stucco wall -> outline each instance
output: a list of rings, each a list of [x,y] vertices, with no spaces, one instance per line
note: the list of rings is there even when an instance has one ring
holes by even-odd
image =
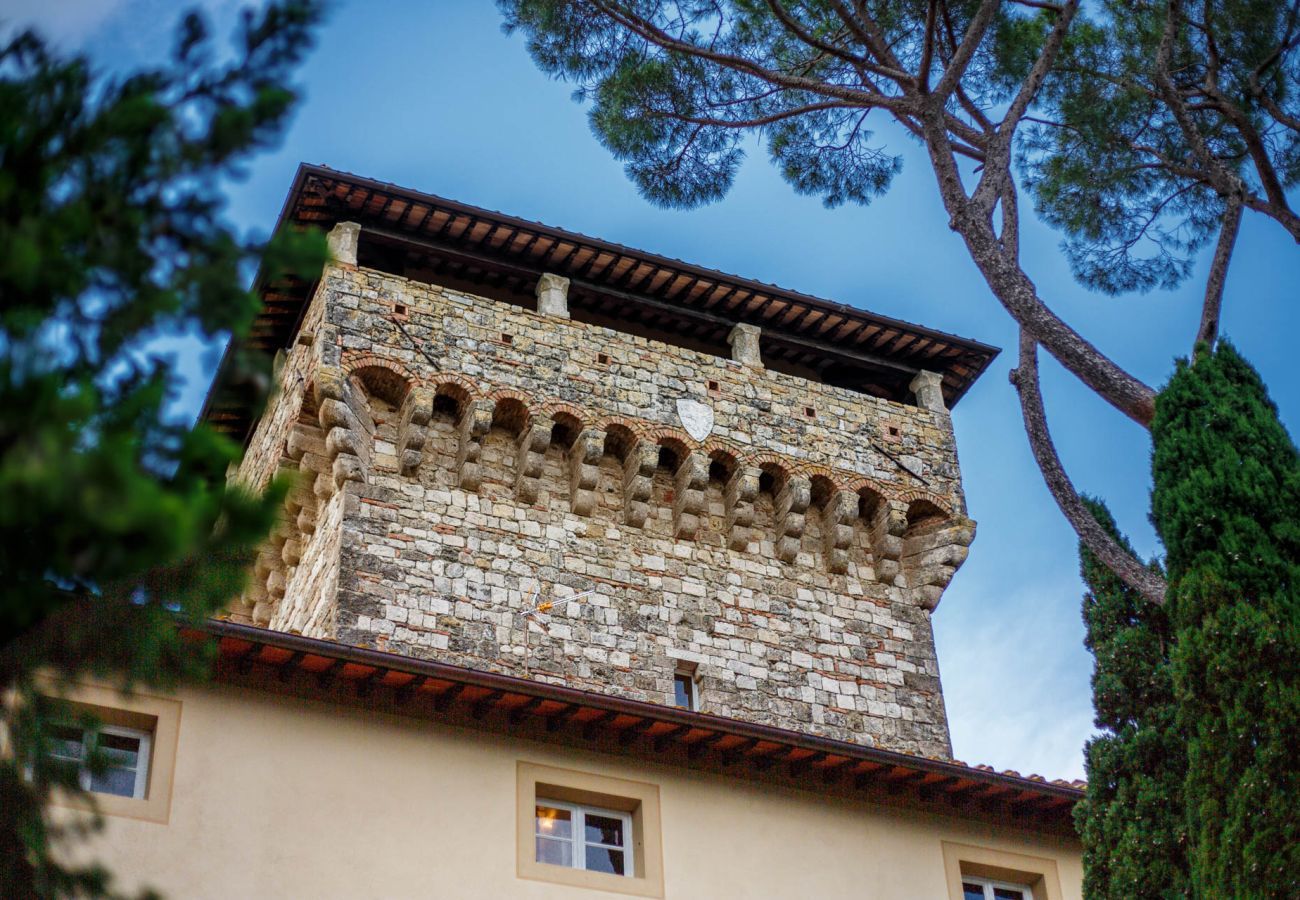
[[[857,900],[943,900],[950,895],[945,881],[943,841],[1008,851],[1055,862],[1064,900],[1080,900],[1079,851],[1063,839],[1028,835],[979,824],[618,758],[226,686],[184,692],[170,817],[165,825],[112,817],[92,848],[130,884],[150,884],[174,898],[539,898],[602,898],[616,895],[517,878],[516,871],[516,771],[521,760],[658,785],[666,898],[853,898]]]

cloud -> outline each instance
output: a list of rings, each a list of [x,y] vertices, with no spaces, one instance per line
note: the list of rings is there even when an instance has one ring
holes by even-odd
[[[0,0],[0,34],[10,34],[19,29],[33,27],[54,44],[66,50],[84,50],[111,67],[123,58],[146,59],[170,48],[176,24],[185,11],[196,8],[210,17],[217,35],[228,34],[240,8],[261,6],[262,0],[116,0]]]
[[[51,3],[47,0],[3,0],[0,4],[0,28],[6,33],[33,26],[55,44],[71,48],[81,47],[103,24],[132,4],[132,0],[61,0],[57,3]]]
[[[948,596],[935,619],[936,641],[955,757],[966,762],[1059,778],[1083,778],[1082,744],[1095,731],[1088,684],[1092,659],[1081,645],[1083,633],[1077,617],[1062,617],[1059,604],[1072,603],[1082,594],[1078,582],[1064,581],[1060,583],[1038,583],[1006,590],[1006,583],[973,593],[971,584],[962,584],[965,602],[957,604]]]

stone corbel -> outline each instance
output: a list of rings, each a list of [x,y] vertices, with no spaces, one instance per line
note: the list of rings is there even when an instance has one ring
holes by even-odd
[[[599,463],[604,451],[606,433],[598,428],[585,428],[576,436],[569,451],[570,495],[572,513],[586,518],[593,514],[596,503],[596,489],[599,483]]]
[[[913,393],[919,407],[932,411],[946,414],[947,410],[942,391],[942,376],[936,372],[922,370],[918,373],[909,384],[909,388]]]
[[[700,529],[705,512],[705,493],[709,470],[709,459],[703,452],[696,450],[690,452],[682,459],[674,476],[674,499],[673,510],[674,536],[679,539],[695,539]]]
[[[659,457],[659,447],[655,444],[639,439],[629,450],[624,461],[624,503],[625,523],[635,527],[643,527],[649,514],[649,503],[653,490],[653,480]]]
[[[347,385],[341,378],[335,380],[332,373],[319,372],[316,381],[320,422],[325,435],[325,456],[330,462],[333,488],[342,488],[347,481],[364,481],[364,471],[361,459],[363,434],[360,420],[346,401]],[[332,376],[327,380],[320,378],[323,373]],[[322,391],[323,386],[330,392]]]
[[[542,413],[531,417],[519,436],[517,447],[516,478],[516,496],[520,501],[530,504],[536,502],[539,492],[540,480],[545,464],[545,454],[551,443],[554,427],[554,420]]]
[[[358,264],[359,235],[362,227],[356,222],[338,222],[327,235],[327,246],[333,262],[354,266]]]
[[[858,514],[859,498],[855,492],[844,490],[836,490],[829,496],[822,511],[821,530],[828,570],[838,575],[848,572],[850,552],[854,536],[853,523]]]
[[[317,505],[313,482],[324,468],[324,445],[319,429],[306,423],[298,422],[293,427],[287,440],[286,455],[297,463],[298,479],[286,498],[286,506],[300,533],[309,535],[315,531]]]
[[[477,491],[482,481],[482,440],[490,430],[495,404],[492,400],[475,400],[468,404],[461,419],[459,431],[457,463],[458,483],[461,488],[467,491]]]
[[[901,571],[901,560],[903,548],[903,537],[907,529],[907,515],[905,506],[881,499],[877,506],[870,525],[870,533],[875,573],[879,581],[888,584],[896,584]]]
[[[727,482],[724,496],[726,515],[726,523],[725,528],[730,549],[743,552],[748,548],[751,538],[754,515],[754,501],[757,496],[762,471],[755,467],[739,466]]]
[[[544,273],[540,277],[535,290],[537,298],[537,309],[540,314],[569,319],[568,298],[570,279],[551,273]]]
[[[811,484],[808,478],[798,475],[793,475],[785,479],[775,500],[776,536],[776,551],[778,558],[787,563],[794,563],[801,548],[801,540],[806,524],[805,515],[811,499]]]
[[[913,601],[926,611],[933,611],[939,603],[943,592],[960,566],[966,559],[969,547],[975,537],[976,525],[973,520],[959,519],[919,529],[903,538],[902,564]]]
[[[423,451],[428,435],[428,424],[433,416],[434,392],[426,386],[419,385],[411,388],[407,393],[402,406],[397,442],[397,452],[400,471],[405,475],[411,475],[416,472],[423,459]]]

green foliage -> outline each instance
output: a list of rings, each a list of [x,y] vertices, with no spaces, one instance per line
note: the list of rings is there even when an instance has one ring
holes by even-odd
[[[245,17],[233,58],[223,62],[199,15],[186,16],[171,63],[118,79],[97,74],[84,58],[58,55],[29,32],[0,48],[0,505],[0,687],[11,694],[4,716],[12,752],[0,756],[0,879],[7,896],[102,895],[108,890],[108,875],[98,868],[68,869],[51,859],[60,837],[42,810],[52,790],[76,792],[75,776],[49,763],[44,752],[50,722],[66,714],[42,696],[79,677],[164,687],[204,669],[203,653],[180,635],[176,623],[209,617],[238,592],[256,544],[267,534],[282,485],[259,497],[226,484],[225,473],[239,449],[204,426],[191,428],[166,414],[175,376],[150,348],[158,337],[183,334],[206,339],[244,335],[259,302],[245,282],[259,260],[266,274],[318,271],[326,253],[320,236],[282,233],[265,246],[239,240],[221,220],[220,185],[246,156],[278,139],[296,97],[287,84],[320,15],[315,2],[284,0]],[[242,360],[237,368],[248,391],[265,387],[266,361]]]
[[[1193,366],[1183,361],[1158,399],[1153,429],[1153,519],[1167,552],[1170,615],[1176,637],[1172,658],[1179,726],[1187,738],[1188,770],[1184,791],[1193,895],[1200,897],[1292,897],[1300,895],[1300,648],[1300,461],[1256,372],[1225,342],[1213,353],[1203,350]]]
[[[1111,294],[1176,285],[1188,275],[1195,252],[1216,233],[1225,198],[1204,176],[1208,170],[1153,75],[1169,4],[1152,0],[1109,0],[1090,9],[1093,19],[1075,24],[1061,59],[1044,86],[1036,118],[1020,148],[1022,164],[1040,216],[1066,233],[1064,248],[1077,277],[1087,285]],[[1172,45],[1169,66],[1174,87],[1192,98],[1189,120],[1217,166],[1260,194],[1268,194],[1264,172],[1274,169],[1284,190],[1300,179],[1300,133],[1293,126],[1298,109],[1294,88],[1300,69],[1294,50],[1295,15],[1291,4],[1272,0],[1231,0],[1225,3],[1187,5]],[[1258,153],[1252,157],[1250,131],[1258,131]]]
[[[1082,609],[1087,632],[1086,644],[1096,657],[1092,684],[1097,725],[1104,732],[1086,745],[1087,795],[1075,809],[1075,820],[1084,848],[1084,895],[1099,900],[1132,900],[1136,898],[1174,898],[1188,896],[1186,835],[1180,799],[1186,767],[1186,743],[1178,730],[1170,658],[1171,626],[1165,609],[1144,599],[1109,570],[1081,543],[1081,574],[1088,589]],[[1134,552],[1103,503],[1084,499],[1087,506],[1104,528],[1130,553]]]
[[[759,136],[782,175],[798,192],[822,197],[828,206],[868,202],[889,188],[902,163],[866,121],[890,116],[915,138],[923,133],[927,86],[935,86],[981,6],[978,0],[940,0],[935,4],[888,0],[858,5],[815,0],[781,4],[758,0],[678,0],[671,2],[572,0],[498,0],[509,30],[525,34],[531,54],[544,71],[578,84],[577,98],[592,100],[591,126],[648,200],[674,207],[716,201],[732,186],[749,135]],[[1175,286],[1189,275],[1194,255],[1218,230],[1227,195],[1247,190],[1283,209],[1282,193],[1300,179],[1300,46],[1293,4],[1282,0],[1237,0],[1209,5],[1136,0],[1084,3],[1024,122],[1010,122],[1020,169],[1042,219],[1064,232],[1063,250],[1082,284],[1110,293]],[[1025,84],[1060,11],[1056,5],[1003,2],[942,113],[949,140],[983,161],[1010,98]],[[1169,71],[1197,141],[1190,139],[1153,75],[1169,10],[1176,12]],[[1297,233],[1288,209],[1279,215]]]

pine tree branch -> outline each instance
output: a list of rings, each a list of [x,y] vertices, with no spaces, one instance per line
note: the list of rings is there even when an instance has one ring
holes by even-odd
[[[1023,329],[1020,336],[1020,354],[1018,367],[1010,372],[1010,379],[1019,395],[1024,423],[1035,460],[1055,501],[1084,545],[1119,578],[1149,601],[1158,604],[1165,603],[1166,581],[1124,549],[1109,535],[1083,503],[1062,465],[1048,429],[1040,388],[1037,358],[1037,342]]]
[[[1242,200],[1237,197],[1230,197],[1227,202],[1210,271],[1207,278],[1200,322],[1193,347],[1203,343],[1212,346],[1218,338],[1222,300],[1228,270],[1239,231],[1242,213]]]

